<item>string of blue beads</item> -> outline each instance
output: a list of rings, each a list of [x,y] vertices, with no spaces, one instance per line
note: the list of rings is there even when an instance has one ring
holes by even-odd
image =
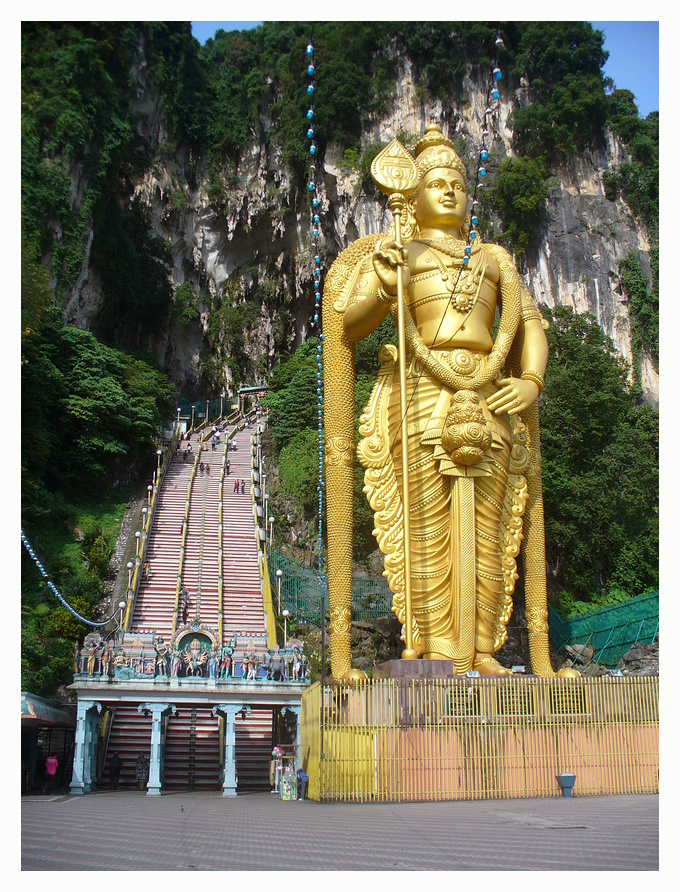
[[[484,186],[487,173],[485,165],[489,157],[488,153],[489,147],[487,143],[489,139],[488,118],[493,116],[496,107],[500,100],[499,84],[502,79],[502,73],[495,58],[493,66],[491,84],[487,90],[487,98],[479,157],[472,202],[472,209],[469,232],[462,265],[468,266],[472,249],[472,245],[478,237],[477,228],[479,222],[477,214],[477,207],[479,203],[478,194],[478,189]],[[495,42],[496,50],[503,45],[503,40],[497,31]]]
[[[35,563],[37,568],[46,581],[49,588],[68,612],[81,622],[91,627],[95,628],[104,627],[109,623],[110,619],[102,621],[91,621],[84,618],[69,605],[49,578],[48,575],[31,546],[22,529],[21,534],[21,541],[29,555]]]
[[[315,140],[315,127],[314,123],[315,109],[313,101],[316,84],[314,77],[316,66],[314,60],[314,48],[311,42],[306,46],[307,66],[306,72],[310,79],[307,89],[307,94],[312,100],[306,115],[307,125],[306,135],[309,140],[310,171],[308,191],[312,197],[311,201],[312,209],[311,221],[314,256],[314,291],[315,301],[313,321],[314,326],[319,325],[321,305],[321,260],[318,242],[320,231],[319,201],[316,186],[316,164],[317,144]],[[318,438],[318,569],[320,585],[322,584],[321,571],[321,558],[323,523],[323,492],[324,488],[323,475],[323,347],[324,335],[320,333],[316,353],[317,370],[316,379]]]

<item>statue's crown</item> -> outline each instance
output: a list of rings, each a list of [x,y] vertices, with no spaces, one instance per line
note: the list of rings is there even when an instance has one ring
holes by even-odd
[[[457,170],[462,176],[466,184],[467,178],[465,166],[457,154],[451,140],[444,136],[438,124],[432,123],[426,127],[425,134],[415,145],[415,163],[421,178],[430,170],[437,167],[451,168]]]

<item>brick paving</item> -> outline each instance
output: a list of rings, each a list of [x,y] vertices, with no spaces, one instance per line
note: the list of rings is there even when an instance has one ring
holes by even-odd
[[[210,870],[263,871],[455,871],[655,871],[659,869],[659,797],[654,795],[430,803],[375,804],[284,802],[267,793],[253,793],[226,800],[218,793],[172,792],[156,798],[132,791],[104,791],[81,797],[62,795],[21,797],[21,870],[26,871]]]

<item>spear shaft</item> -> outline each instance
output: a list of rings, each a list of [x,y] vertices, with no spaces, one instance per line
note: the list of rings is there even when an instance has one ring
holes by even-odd
[[[405,301],[403,279],[403,267],[401,262],[397,267],[398,356],[400,389],[401,417],[402,494],[403,526],[405,629],[405,647],[400,658],[410,660],[418,658],[413,644],[412,600],[411,585],[409,466],[408,451],[407,399],[406,376]],[[388,200],[395,220],[395,239],[398,252],[402,250],[401,235],[401,215],[405,200],[403,194],[393,191]]]

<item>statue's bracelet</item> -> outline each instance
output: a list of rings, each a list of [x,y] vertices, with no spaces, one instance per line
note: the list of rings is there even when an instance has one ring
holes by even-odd
[[[544,378],[539,374],[531,370],[527,370],[522,372],[520,376],[522,380],[527,380],[531,381],[537,385],[540,394],[543,390],[545,385]]]
[[[392,304],[396,298],[396,296],[391,296],[387,294],[384,290],[382,286],[379,286],[376,293],[376,297],[378,301],[385,303]]]

